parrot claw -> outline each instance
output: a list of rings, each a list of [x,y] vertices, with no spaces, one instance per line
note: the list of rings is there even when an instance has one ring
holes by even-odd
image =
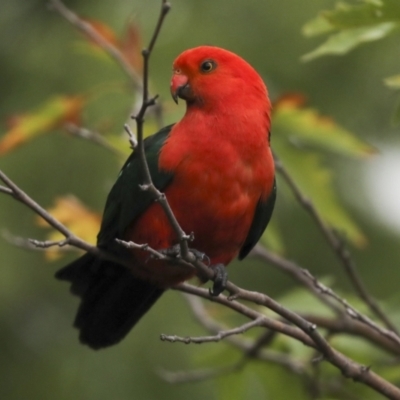
[[[209,290],[209,294],[214,297],[216,297],[220,295],[225,289],[227,284],[228,278],[228,274],[224,265],[222,264],[217,264],[215,265],[210,267],[213,268],[215,272],[214,279],[214,283],[212,289]]]
[[[177,244],[173,246],[165,249],[158,250],[158,252],[168,257],[176,258],[180,258],[181,255],[180,248],[179,244]]]
[[[189,248],[189,251],[194,255],[197,260],[205,262],[209,265],[210,261],[210,259],[206,254],[195,249]]]
[[[159,250],[159,254],[160,253],[168,257],[177,258],[181,258],[181,253],[180,246],[181,245],[178,244],[166,249]],[[187,249],[192,253],[197,260],[202,261],[206,261],[208,265],[210,261],[210,260],[208,256],[204,253],[195,249],[191,248]]]

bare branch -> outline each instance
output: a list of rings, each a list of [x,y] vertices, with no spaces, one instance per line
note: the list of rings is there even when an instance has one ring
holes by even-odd
[[[65,245],[73,246],[101,257],[118,263],[122,265],[129,266],[129,263],[109,253],[105,252],[94,246],[84,241],[71,232],[68,228],[56,219],[30,197],[11,180],[4,172],[0,170],[0,178],[8,187],[11,193],[6,193],[11,195],[16,200],[20,202],[29,208],[35,213],[41,217],[51,226],[65,236]]]
[[[324,316],[306,314],[302,316],[309,321],[314,323],[320,327],[328,330],[331,335],[338,334],[347,334],[365,339],[382,349],[383,349],[393,356],[400,356],[400,348],[396,342],[391,339],[372,329],[364,323],[347,317],[345,318],[328,318]]]
[[[232,329],[219,331],[216,335],[209,336],[193,337],[181,337],[174,335],[169,335],[161,334],[160,337],[162,341],[177,342],[182,342],[186,344],[193,343],[199,344],[203,343],[212,342],[218,342],[229,336],[235,335],[242,334],[252,328],[261,326],[263,322],[263,317],[258,318],[241,326]]]
[[[6,187],[0,186],[0,192],[7,194],[12,196],[13,195],[13,191],[10,189]]]
[[[59,247],[63,243],[67,244],[65,240],[61,241],[48,241],[42,242],[32,239],[22,237],[11,234],[8,230],[2,230],[1,235],[7,242],[17,247],[28,250],[33,251],[41,251],[45,250],[50,247],[58,245]],[[62,250],[72,250],[72,247],[62,247]]]
[[[247,340],[242,337],[228,335],[226,337],[226,341],[243,351],[243,358],[242,363],[245,363],[248,358],[255,358],[263,361],[276,363],[297,374],[301,374],[305,372],[305,364],[296,360],[289,356],[276,352],[266,350],[265,347],[269,345],[276,335],[276,332],[272,330],[268,330],[255,340]],[[202,301],[197,296],[188,295],[184,293],[184,296],[188,303],[197,321],[206,329],[211,333],[217,334],[222,331],[227,330],[224,326],[209,316]]]
[[[34,246],[38,248],[44,249],[48,249],[48,248],[57,246],[59,247],[63,247],[69,244],[68,241],[69,240],[53,241],[41,241],[34,239],[28,239],[29,242]]]
[[[400,399],[400,390],[374,373],[368,368],[360,365],[349,359],[331,347],[321,335],[317,332],[316,325],[307,321],[300,316],[286,309],[264,294],[243,290],[228,281],[228,290],[233,293],[238,293],[238,297],[269,308],[297,326],[293,327],[280,321],[268,318],[260,313],[245,306],[239,302],[230,300],[226,297],[221,295],[217,297],[210,296],[208,291],[185,284],[177,285],[175,289],[194,294],[222,304],[239,312],[253,320],[259,320],[260,325],[295,338],[307,345],[315,348],[322,352],[325,358],[340,369],[348,377],[363,382],[376,390],[392,399]],[[56,220],[28,196],[0,170],[0,179],[13,191],[12,196],[30,208],[45,219],[49,224],[66,236],[68,244],[92,252],[98,256],[124,264],[121,260],[90,245],[73,235],[66,227]],[[209,273],[213,273],[206,267]]]
[[[237,336],[226,336],[226,340],[235,347],[243,351],[243,357],[237,362],[231,365],[218,368],[203,369],[191,371],[177,371],[175,372],[163,370],[159,371],[160,376],[169,383],[182,383],[203,381],[238,371],[244,367],[250,358],[255,358],[265,362],[271,362],[282,366],[291,372],[302,375],[306,373],[305,365],[293,359],[289,356],[275,352],[262,349],[262,347],[272,340],[275,334],[273,331],[268,331],[255,341],[246,340]],[[183,294],[190,306],[197,321],[210,332],[217,334],[225,329],[223,326],[210,317],[206,311],[202,301],[197,297]]]
[[[345,247],[343,241],[339,239],[336,233],[327,225],[326,225],[321,216],[316,209],[310,199],[306,198],[283,165],[279,159],[275,156],[275,161],[276,169],[284,179],[292,191],[297,200],[312,217],[328,243],[338,257],[341,261],[351,281],[359,296],[368,306],[374,315],[383,322],[384,325],[398,335],[399,333],[397,328],[390,320],[375,300],[369,293],[357,271],[356,265],[351,257],[349,252]]]
[[[72,123],[68,123],[64,125],[64,129],[70,134],[75,137],[90,141],[98,145],[119,156],[124,154],[118,150],[109,143],[101,134],[97,132],[77,125]]]
[[[125,123],[124,128],[125,132],[128,134],[130,146],[133,151],[136,147],[137,147],[138,143],[136,138],[134,134],[127,123],[126,125]]]
[[[391,399],[400,400],[400,389],[373,372],[369,367],[360,365],[347,357],[330,346],[326,340],[318,333],[316,325],[312,324],[296,314],[286,309],[264,294],[244,290],[236,287],[232,290],[238,292],[241,298],[266,307],[272,310],[300,328],[293,328],[288,325],[286,328],[278,321],[264,317],[263,326],[291,336],[301,341],[305,344],[318,350],[322,353],[324,359],[328,361],[339,369],[348,378],[362,382]],[[180,290],[186,293],[190,293],[224,305],[252,319],[260,318],[263,315],[251,309],[236,301],[230,301],[224,296],[212,297],[207,290],[199,288],[186,284],[179,284],[172,289]],[[229,283],[230,286],[234,284]]]
[[[358,320],[364,323],[384,336],[388,338],[400,346],[400,337],[396,335],[393,331],[389,331],[379,326],[369,318],[361,313],[355,308],[349,304],[346,300],[342,298],[338,295],[330,288],[324,285],[320,282],[307,270],[303,270],[304,275],[308,277],[314,284],[317,289],[322,293],[327,295],[333,298],[341,304],[342,304],[346,311],[347,315],[354,319]]]
[[[322,301],[336,311],[339,317],[344,318],[343,312],[340,308],[338,311],[337,305],[329,301],[329,297],[344,307],[346,315],[367,325],[377,332],[393,341],[398,347],[400,344],[400,338],[392,331],[382,328],[369,318],[361,313],[354,307],[350,305],[347,301],[339,296],[330,288],[318,281],[316,277],[312,275],[309,271],[292,262],[272,253],[258,245],[253,253],[255,255],[279,267],[293,276]],[[396,350],[399,351],[400,347]]]
[[[118,48],[116,47],[110,42],[106,40],[87,22],[81,18],[75,13],[65,6],[65,4],[60,0],[49,0],[49,4],[52,9],[56,11],[70,23],[79,30],[86,35],[104,50],[107,54],[113,58],[115,62],[119,65],[129,78],[134,85],[137,91],[141,92],[143,88],[141,77],[139,75],[132,67]]]
[[[400,399],[400,389],[396,387],[373,372],[369,367],[358,364],[333,348],[328,341],[317,329],[317,319],[307,319],[289,310],[265,294],[245,290],[228,281],[227,288],[234,296],[228,297],[221,295],[217,297],[211,296],[207,290],[186,284],[180,284],[173,288],[223,305],[249,318],[250,322],[233,329],[219,328],[210,335],[199,338],[189,338],[194,342],[218,341],[224,338],[246,350],[243,358],[239,363],[222,369],[203,372],[202,376],[221,373],[239,368],[251,357],[278,362],[295,370],[293,360],[283,359],[281,354],[267,353],[264,348],[272,339],[276,331],[299,341],[321,353],[320,359],[326,360],[336,367],[348,378],[362,382],[391,399]],[[137,126],[138,141],[137,150],[141,160],[144,179],[142,187],[152,193],[154,199],[159,201],[177,235],[181,250],[181,257],[173,260],[174,264],[185,268],[194,267],[208,278],[214,278],[214,272],[210,269],[190,251],[188,244],[192,237],[183,232],[167,202],[166,196],[155,188],[150,175],[144,150],[143,131],[144,118],[148,108],[155,104],[156,97],[150,97],[148,91],[149,59],[165,17],[170,7],[168,2],[163,0],[160,15],[153,35],[149,43],[148,49],[143,50],[144,66],[143,85],[136,75],[130,73],[131,68],[120,52],[102,38],[93,28],[68,9],[60,0],[50,0],[53,7],[70,22],[92,38],[118,62],[138,88],[143,89],[143,96],[141,108],[135,118]],[[32,242],[37,246],[45,248],[55,245],[70,245],[129,267],[129,263],[121,259],[85,242],[71,232],[32,199],[0,170],[0,178],[6,186],[0,186],[0,192],[11,196],[28,207],[43,218],[55,229],[65,235],[65,240],[59,241]],[[352,267],[352,261],[335,233],[325,225],[312,205],[302,194],[289,176],[288,182],[301,204],[311,213],[330,244],[345,265]],[[301,278],[297,270],[291,264],[285,264],[284,268],[311,290],[320,300],[327,301],[325,292],[314,282],[310,285],[310,277]],[[236,335],[242,333],[256,326],[263,327],[273,332],[267,332],[255,341],[246,341]],[[131,246],[147,252],[153,257],[161,258],[166,256],[144,244],[120,242],[123,246]],[[279,317],[271,318],[259,311],[241,303],[236,298],[264,307],[275,312]],[[319,320],[322,326],[332,325],[332,320],[326,321]],[[369,324],[361,326],[371,332],[377,334]],[[333,302],[329,301],[328,305],[340,315]],[[278,167],[285,178],[285,170],[278,163]],[[360,317],[352,323],[361,324]],[[386,341],[388,336],[379,333]],[[347,321],[343,317],[340,322]],[[370,297],[367,292],[367,298],[368,302]],[[184,342],[184,338],[178,337]],[[197,376],[201,375],[197,370]],[[301,366],[298,372],[302,371]]]
[[[144,64],[143,71],[143,94],[142,105],[137,115],[132,117],[136,120],[137,130],[137,149],[141,164],[141,168],[143,176],[143,189],[149,192],[153,197],[162,207],[170,223],[177,235],[181,248],[182,257],[187,260],[189,252],[188,242],[191,238],[191,235],[186,235],[177,220],[164,194],[159,191],[154,185],[147,162],[144,147],[143,127],[145,114],[148,107],[155,104],[157,96],[150,98],[148,90],[149,72],[149,60],[156,41],[165,18],[170,9],[170,4],[165,0],[163,0],[157,24],[147,49],[142,50]]]
[[[177,267],[181,267],[185,269],[197,269],[193,265],[187,262],[181,258],[170,257],[154,249],[147,244],[138,244],[131,241],[127,242],[119,239],[114,239],[117,243],[129,249],[134,249],[141,250],[148,253],[150,257],[155,259],[162,260],[173,263]],[[203,268],[208,270],[205,264]]]
[[[257,244],[253,249],[250,255],[260,258],[265,261],[273,265],[278,267],[282,270],[290,275],[297,281],[310,291],[317,299],[323,302],[327,306],[332,309],[335,313],[339,315],[343,315],[343,310],[334,302],[318,290],[315,286],[314,282],[304,275],[302,268],[292,261],[291,261],[269,251],[259,244]]]

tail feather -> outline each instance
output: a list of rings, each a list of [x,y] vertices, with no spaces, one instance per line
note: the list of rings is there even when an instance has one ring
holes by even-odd
[[[100,259],[88,253],[60,270],[55,275],[57,279],[64,280],[71,282],[71,292],[82,299],[73,325],[80,330],[80,341],[94,349],[98,349],[116,344],[124,338],[127,334],[162,294],[165,290],[147,282],[136,278],[125,268],[115,263]]]

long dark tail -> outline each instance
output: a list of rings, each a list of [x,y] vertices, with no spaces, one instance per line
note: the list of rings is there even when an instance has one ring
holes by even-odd
[[[57,279],[71,281],[71,293],[79,296],[82,300],[75,319],[74,326],[80,330],[80,341],[94,349],[98,349],[116,344],[124,338],[133,327],[163,293],[164,289],[155,286],[150,283],[136,278],[125,268],[115,263],[100,259],[88,253],[58,271],[55,275]]]

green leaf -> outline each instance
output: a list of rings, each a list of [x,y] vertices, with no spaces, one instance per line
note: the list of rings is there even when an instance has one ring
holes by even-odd
[[[333,185],[332,172],[323,166],[322,157],[314,152],[297,149],[282,138],[274,141],[274,148],[285,167],[304,195],[311,199],[316,209],[327,224],[333,227],[340,232],[345,232],[347,237],[356,245],[362,246],[366,243],[366,239],[357,226],[350,217],[340,203],[334,190]]]
[[[317,36],[323,34],[328,33],[334,30],[335,29],[334,27],[323,14],[321,14],[315,18],[304,25],[302,29],[302,32],[305,36],[310,37]]]
[[[308,61],[320,56],[330,54],[344,54],[362,43],[378,40],[390,34],[400,28],[400,2],[397,0],[364,0],[361,5],[360,3],[354,5],[342,2],[337,3],[334,9],[321,12],[318,16],[304,25],[303,30],[303,34],[308,37],[331,33],[327,40],[323,44],[313,51],[303,56],[303,61]]]
[[[310,146],[348,156],[359,157],[364,157],[376,153],[376,149],[370,145],[363,141],[347,130],[334,122],[331,118],[320,116],[317,111],[311,108],[301,108],[298,106],[299,100],[291,96],[279,101],[274,107],[273,124],[274,131],[278,130],[283,133],[288,140],[293,144],[299,147]]]
[[[0,139],[0,156],[41,135],[51,132],[53,130],[63,126],[66,122],[75,122],[79,120],[84,105],[86,101],[85,96],[57,96],[40,105],[35,111],[15,116],[11,122],[10,128]]]
[[[395,89],[400,89],[400,75],[396,75],[385,79],[384,81],[387,86],[392,88]]]
[[[278,101],[274,108],[273,123],[274,134],[273,139],[273,148],[285,167],[304,195],[310,199],[325,222],[340,232],[344,232],[353,243],[362,247],[366,242],[365,237],[341,205],[334,190],[332,172],[323,164],[323,153],[317,153],[314,148],[326,150],[348,156],[365,157],[375,152],[374,148],[357,138],[349,132],[335,123],[332,119],[319,116],[315,110],[299,107],[299,97],[292,96]]]
[[[347,29],[351,28],[378,25],[384,22],[391,22],[400,23],[400,2],[397,0],[382,0],[378,2],[364,0],[362,4],[357,4],[355,5],[342,2],[337,3],[336,8],[332,11],[326,11],[324,14],[327,20],[337,29]]]
[[[334,316],[333,312],[330,308],[320,301],[316,301],[316,297],[312,295],[310,291],[304,288],[295,288],[290,291],[278,299],[279,303],[290,309],[302,314],[310,314],[323,316],[327,317]],[[329,278],[320,280],[326,285],[328,285],[332,283]]]
[[[392,22],[388,22],[377,25],[344,30],[336,34],[330,36],[323,44],[313,51],[302,56],[302,61],[309,61],[322,56],[330,54],[335,55],[342,55],[347,53],[362,43],[374,41],[381,39],[393,32],[395,30],[399,28],[399,26]]]

